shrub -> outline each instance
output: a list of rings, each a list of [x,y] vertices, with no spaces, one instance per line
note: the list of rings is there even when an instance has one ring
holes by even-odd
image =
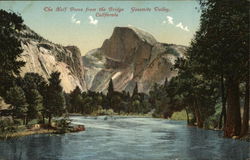
[[[3,120],[0,120],[0,129],[1,133],[8,132],[15,132],[16,130],[16,128],[13,123],[9,118],[7,118]]]
[[[56,121],[56,126],[60,134],[61,133],[65,133],[69,131],[71,120],[68,119],[68,118],[64,118]]]

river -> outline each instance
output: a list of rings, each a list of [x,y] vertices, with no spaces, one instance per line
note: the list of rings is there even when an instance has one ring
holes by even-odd
[[[89,117],[75,116],[71,118],[74,124],[84,124],[87,131],[60,135],[33,135],[19,138],[0,141],[0,160],[243,160],[250,159],[250,143],[242,141],[222,138],[222,132],[209,130],[198,129],[194,127],[188,127],[184,121],[177,121],[149,118],[127,117],[118,116],[114,117],[98,116],[100,117]]]

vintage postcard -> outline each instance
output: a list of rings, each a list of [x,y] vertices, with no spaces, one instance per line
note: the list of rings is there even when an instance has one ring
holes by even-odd
[[[126,1],[127,0],[36,1],[0,1],[0,160],[250,160],[249,101],[250,56],[249,43],[249,14],[250,0],[148,0]]]

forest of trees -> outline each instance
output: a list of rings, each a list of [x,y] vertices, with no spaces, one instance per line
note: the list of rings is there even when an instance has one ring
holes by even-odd
[[[225,137],[241,136],[248,133],[249,125],[249,66],[249,1],[243,0],[238,1],[228,0],[223,0],[219,1],[215,0],[209,0],[207,1],[201,1],[201,12],[200,27],[192,41],[185,58],[179,58],[176,63],[175,66],[179,73],[177,77],[173,78],[170,82],[169,86],[172,110],[179,109],[177,106],[185,109],[193,114],[198,126],[202,128],[206,119],[214,113],[216,104],[221,105],[221,114],[219,118],[218,128],[223,128]],[[243,117],[241,117],[240,109],[243,104],[244,110]]]
[[[120,114],[145,114],[151,111],[154,107],[155,106],[151,105],[149,96],[143,93],[138,93],[138,87],[136,83],[132,96],[128,93],[130,92],[122,91],[124,92],[119,92],[115,91],[113,87],[113,83],[112,78],[109,83],[108,90],[107,94],[100,93],[91,91],[83,92],[78,87],[69,94],[66,94],[67,110],[68,111],[72,113],[75,113],[90,114],[99,110],[103,109],[105,110],[112,109],[115,113]]]

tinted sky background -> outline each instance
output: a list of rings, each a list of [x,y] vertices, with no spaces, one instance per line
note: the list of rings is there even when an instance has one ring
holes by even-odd
[[[179,44],[188,46],[197,28],[198,30],[200,14],[196,8],[200,8],[197,1],[116,1],[66,1],[38,2],[40,1],[32,2],[27,1],[7,2],[0,1],[0,9],[11,10],[20,13],[24,20],[24,23],[36,32],[45,38],[55,43],[66,45],[75,45],[79,47],[83,55],[90,50],[101,47],[104,40],[110,37],[115,26],[126,26],[130,25],[144,30],[152,34],[159,42]],[[43,8],[47,6],[52,8],[55,10],[56,7],[68,7],[83,8],[84,10],[88,7],[89,8],[111,7],[115,8],[119,7],[125,10],[116,17],[110,17],[104,18],[95,16],[96,12],[70,12],[69,10],[66,12],[45,12]],[[145,8],[164,7],[169,9],[169,12],[142,12],[132,13],[130,12],[132,7],[141,8]],[[89,16],[92,16],[93,19],[91,24]]]

